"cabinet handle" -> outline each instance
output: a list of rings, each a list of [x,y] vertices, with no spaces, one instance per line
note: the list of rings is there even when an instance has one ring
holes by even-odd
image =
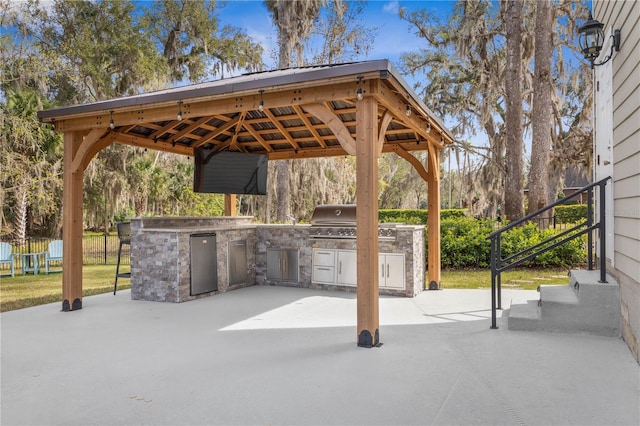
[[[381,267],[381,277],[383,278],[385,277],[384,268],[384,264],[382,264]]]
[[[389,264],[387,264],[387,278],[389,278]]]
[[[342,274],[341,269],[342,271],[342,261],[340,261],[339,264],[339,269],[338,274],[342,275],[340,274]]]
[[[327,268],[317,267],[318,270],[329,271],[330,271],[330,268]]]

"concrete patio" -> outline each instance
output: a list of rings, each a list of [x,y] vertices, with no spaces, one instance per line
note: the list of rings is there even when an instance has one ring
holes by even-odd
[[[83,298],[83,310],[62,314],[58,303],[1,314],[1,424],[118,425],[150,424],[159,425],[239,424],[244,425],[335,425],[474,424],[541,425],[640,425],[640,368],[621,339],[594,336],[508,331],[505,319],[499,319],[500,330],[490,330],[490,296],[488,290],[447,290],[421,293],[417,298],[384,298],[380,300],[381,348],[357,348],[355,294],[279,287],[258,286],[180,304],[132,301],[128,291]],[[536,298],[536,292],[503,290],[503,301]]]

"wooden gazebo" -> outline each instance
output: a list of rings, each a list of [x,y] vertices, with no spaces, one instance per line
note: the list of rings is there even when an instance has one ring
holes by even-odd
[[[454,140],[452,135],[417,96],[386,59],[354,63],[296,68],[247,74],[232,78],[110,100],[40,111],[38,117],[64,134],[64,160],[63,231],[64,249],[63,272],[63,312],[82,309],[83,174],[90,161],[99,151],[113,143],[118,143],[190,156],[197,147],[268,155],[270,160],[352,155],[356,155],[357,247],[357,325],[359,346],[371,346],[379,344],[378,285],[378,159],[381,152],[394,152],[411,163],[428,185],[428,279],[430,288],[438,288],[440,283],[440,229],[439,151]],[[226,195],[226,214],[235,215],[234,195]],[[410,151],[428,151],[426,164],[422,164]]]

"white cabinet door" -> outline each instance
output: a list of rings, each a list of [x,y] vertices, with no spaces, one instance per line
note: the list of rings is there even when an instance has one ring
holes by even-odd
[[[405,289],[405,256],[402,254],[379,254],[379,287],[384,288]]]
[[[356,286],[357,282],[357,256],[355,251],[337,251],[337,283],[340,284],[352,286]]]

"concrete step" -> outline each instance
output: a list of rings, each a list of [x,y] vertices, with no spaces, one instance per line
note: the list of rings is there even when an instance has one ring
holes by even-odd
[[[507,319],[509,329],[514,330],[539,331],[541,324],[541,311],[537,300],[522,300],[512,299]]]
[[[579,302],[577,293],[573,285],[539,285],[540,299],[544,301],[544,305],[550,306],[556,304],[565,305],[577,305]]]
[[[513,330],[540,331],[618,336],[620,335],[620,307],[618,283],[611,277],[607,275],[607,283],[599,283],[599,271],[571,271],[572,280],[570,285],[540,285],[540,300],[518,301],[512,301],[508,319],[508,328]]]

